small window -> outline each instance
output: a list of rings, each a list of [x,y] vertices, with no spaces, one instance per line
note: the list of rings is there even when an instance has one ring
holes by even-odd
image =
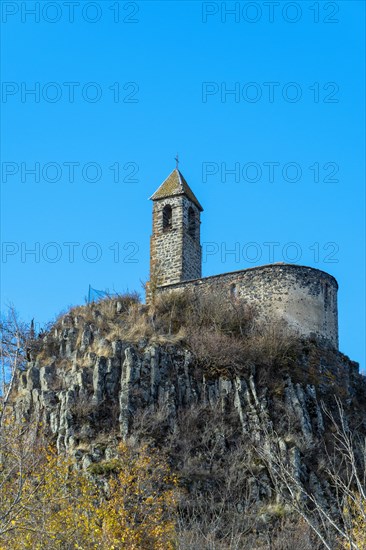
[[[196,235],[196,216],[194,211],[192,207],[190,207],[188,213],[188,234],[194,239]]]
[[[163,230],[168,230],[172,228],[172,209],[170,205],[165,205],[163,209]]]

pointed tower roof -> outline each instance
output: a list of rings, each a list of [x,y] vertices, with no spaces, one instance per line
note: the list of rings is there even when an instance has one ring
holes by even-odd
[[[176,167],[150,198],[152,201],[157,200],[173,196],[185,195],[198,207],[200,211],[204,211],[198,200],[184,178],[184,177]]]

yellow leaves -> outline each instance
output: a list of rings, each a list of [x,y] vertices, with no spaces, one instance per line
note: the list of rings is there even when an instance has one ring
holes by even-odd
[[[161,548],[165,550],[172,548],[175,537],[174,523],[171,516],[175,503],[172,488],[173,484],[169,482],[169,470],[164,460],[154,451],[149,451],[146,446],[133,451],[124,443],[119,446],[119,459],[122,466],[116,475],[109,480],[110,496],[104,503],[102,508],[104,512],[103,527],[104,540],[108,547],[125,548],[129,550],[152,549],[158,550]]]
[[[346,523],[350,525],[349,534],[349,540],[343,541],[343,548],[347,550],[354,550],[355,547],[359,550],[366,550],[366,501],[361,495],[356,492],[350,493],[346,501],[343,511],[343,515],[346,521]]]
[[[26,473],[22,470],[15,471],[15,477],[9,480],[6,493],[10,494],[17,489],[14,480],[21,473],[23,484],[23,492],[12,522],[13,530],[3,538],[12,549],[72,548],[76,550],[92,549],[99,550],[106,548],[113,550],[170,550],[174,548],[175,534],[174,514],[176,503],[176,479],[170,472],[166,462],[157,452],[149,450],[146,445],[134,450],[123,443],[119,447],[115,467],[107,470],[108,491],[104,494],[92,480],[92,476],[87,476],[72,465],[70,461],[57,455],[54,449],[50,448],[43,449],[41,459],[29,467]]]

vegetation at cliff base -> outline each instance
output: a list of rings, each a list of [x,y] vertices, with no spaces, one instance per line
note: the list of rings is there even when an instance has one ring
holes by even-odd
[[[86,473],[77,469],[70,458],[58,455],[52,447],[39,441],[34,431],[24,427],[19,428],[6,423],[1,428],[0,497],[0,550],[41,549],[79,549],[174,550],[176,537],[175,526],[175,513],[177,501],[177,482],[162,454],[143,445],[133,447],[121,442],[118,447],[110,469],[91,468]]]

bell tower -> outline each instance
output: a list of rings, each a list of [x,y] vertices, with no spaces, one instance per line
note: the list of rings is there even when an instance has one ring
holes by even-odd
[[[155,280],[158,287],[201,277],[200,215],[203,209],[181,173],[176,167],[150,198],[153,202],[153,225],[150,246],[150,281]]]

